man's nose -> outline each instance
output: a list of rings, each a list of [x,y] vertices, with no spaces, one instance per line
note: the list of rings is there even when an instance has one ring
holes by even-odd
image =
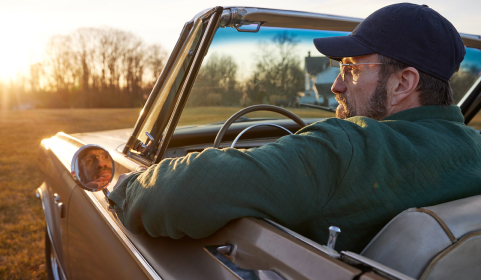
[[[339,74],[336,78],[336,79],[333,84],[331,88],[331,91],[336,94],[343,93],[347,90],[346,84],[345,83],[342,79],[341,74]]]
[[[110,159],[106,158],[108,159],[104,159],[100,157],[98,159],[99,166],[108,166],[110,163]]]

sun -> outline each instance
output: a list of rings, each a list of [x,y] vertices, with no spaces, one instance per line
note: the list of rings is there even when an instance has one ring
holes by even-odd
[[[2,42],[0,45],[0,81],[6,82],[4,81],[16,80],[18,75],[27,76],[29,71],[29,65],[38,62],[40,53],[44,47],[44,45],[38,43],[38,35],[36,34],[27,26],[31,25],[27,23],[20,23],[16,22],[9,16],[0,18],[0,26],[5,27],[0,29],[0,38],[2,38]]]

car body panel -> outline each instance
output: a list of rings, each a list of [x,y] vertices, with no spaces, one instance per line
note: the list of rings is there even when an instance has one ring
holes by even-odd
[[[68,254],[70,262],[69,269],[69,279],[152,279],[146,270],[135,257],[129,247],[120,239],[116,235],[105,220],[103,216],[98,213],[99,209],[95,205],[87,192],[79,187],[76,187],[73,192],[71,201],[69,204],[69,213],[68,236],[69,241]],[[97,264],[95,267],[91,264]]]
[[[67,216],[68,210],[68,205],[71,194],[76,185],[71,179],[71,175],[64,170],[62,162],[58,161],[55,155],[57,151],[61,149],[61,143],[57,142],[50,147],[44,141],[40,148],[39,154],[37,158],[38,165],[41,169],[45,177],[45,184],[40,188],[41,192],[42,202],[45,208],[46,222],[49,234],[52,244],[60,262],[61,267],[68,271],[68,256],[65,251],[68,246],[68,242],[67,238],[68,232],[68,220]],[[61,216],[61,210],[63,213]]]

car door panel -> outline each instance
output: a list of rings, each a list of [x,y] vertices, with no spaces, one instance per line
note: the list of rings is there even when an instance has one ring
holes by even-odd
[[[71,271],[69,275],[71,279],[150,279],[147,273],[138,262],[137,259],[123,241],[118,238],[99,211],[106,211],[105,209],[99,210],[93,202],[92,199],[86,191],[76,186],[73,192],[70,204],[68,231],[69,244],[68,251],[70,259],[70,269]]]
[[[56,151],[57,147],[51,147],[42,141],[38,159],[38,165],[45,175],[45,181],[41,188],[42,192],[42,203],[44,204],[49,237],[50,236],[55,252],[64,272],[68,270],[68,256],[66,252],[68,245],[67,235],[68,211],[68,204],[71,192],[76,185],[62,163],[58,160]]]

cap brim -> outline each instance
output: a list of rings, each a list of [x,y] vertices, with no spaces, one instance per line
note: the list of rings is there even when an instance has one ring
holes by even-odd
[[[332,59],[336,60],[340,60],[344,57],[352,57],[371,54],[376,52],[358,42],[351,36],[338,36],[336,37],[317,38],[313,40],[315,46],[319,52]]]

